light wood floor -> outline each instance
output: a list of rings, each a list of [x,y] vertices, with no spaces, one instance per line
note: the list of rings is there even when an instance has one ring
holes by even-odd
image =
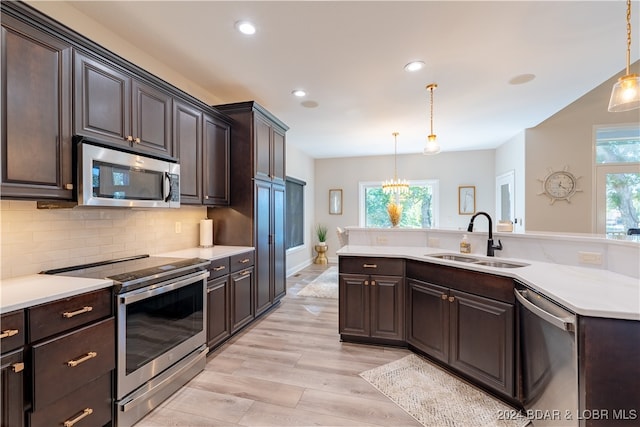
[[[279,307],[256,322],[210,355],[205,370],[136,425],[136,427],[189,426],[421,426],[418,422],[357,375],[361,372],[403,357],[410,353],[404,349],[343,343],[339,341],[337,300],[297,296],[297,292],[328,267],[312,265],[287,280],[287,293]]]

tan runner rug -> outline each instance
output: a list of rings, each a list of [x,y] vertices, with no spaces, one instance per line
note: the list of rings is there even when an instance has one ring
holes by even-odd
[[[338,299],[338,269],[336,266],[332,266],[298,292],[297,296],[306,296],[322,298],[327,298]]]
[[[425,427],[521,427],[528,425],[528,420],[514,409],[480,390],[456,378],[440,368],[415,354],[411,354],[401,359],[361,373],[362,377],[418,421]]]

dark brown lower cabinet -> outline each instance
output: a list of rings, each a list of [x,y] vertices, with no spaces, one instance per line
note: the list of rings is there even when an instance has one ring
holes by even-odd
[[[403,278],[396,276],[341,274],[339,282],[339,298],[340,302],[339,329],[342,338],[355,337],[367,337],[385,340],[404,341],[404,295]]]
[[[229,275],[224,276],[213,280],[208,281],[207,288],[207,344],[210,350],[214,348],[231,336],[230,319],[230,284]]]
[[[1,427],[20,427],[24,426],[25,413],[24,392],[24,351],[21,349],[10,353],[4,354],[0,357],[0,389]]]
[[[514,344],[514,305],[414,279],[407,279],[408,293],[408,331],[407,342],[417,349],[498,392],[509,397],[515,397]]]
[[[231,292],[231,333],[234,333],[252,321],[255,317],[253,298],[254,290],[253,266],[235,273],[230,276]]]

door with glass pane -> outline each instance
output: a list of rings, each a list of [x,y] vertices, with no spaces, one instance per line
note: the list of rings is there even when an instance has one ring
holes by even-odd
[[[605,234],[610,237],[621,237],[627,235],[630,229],[640,229],[640,168],[636,165],[601,165],[596,168],[596,225],[598,234]]]

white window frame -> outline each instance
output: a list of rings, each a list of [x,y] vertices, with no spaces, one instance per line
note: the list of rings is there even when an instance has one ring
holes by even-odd
[[[432,189],[432,197],[433,221],[432,228],[438,228],[439,224],[439,179],[428,179],[426,180],[412,180],[408,181],[410,186],[423,186],[430,185]],[[380,181],[364,181],[358,183],[358,210],[359,208],[358,217],[358,223],[360,228],[365,228],[365,190],[368,188],[375,188],[383,186]]]

